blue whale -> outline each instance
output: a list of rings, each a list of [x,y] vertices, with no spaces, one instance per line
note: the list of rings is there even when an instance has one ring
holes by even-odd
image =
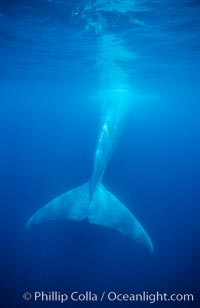
[[[147,248],[151,254],[153,251],[153,246],[150,238],[140,223],[133,214],[121,201],[105,188],[102,182],[103,175],[120,136],[127,108],[126,99],[126,90],[117,89],[106,93],[108,101],[106,111],[102,120],[101,128],[95,153],[93,171],[90,180],[83,185],[68,191],[54,199],[38,210],[36,212],[28,221],[26,226],[29,228],[37,224],[47,221],[60,220],[81,222],[82,221],[112,229],[120,232]]]

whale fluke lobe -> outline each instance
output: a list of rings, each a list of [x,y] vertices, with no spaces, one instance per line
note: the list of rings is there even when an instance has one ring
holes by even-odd
[[[94,192],[92,200],[89,200],[89,184],[87,183],[82,186],[71,190],[54,199],[46,205],[38,210],[29,220],[27,224],[27,229],[37,224],[47,221],[53,220],[80,221],[86,220],[90,223],[106,227],[120,232],[134,240],[148,249],[151,254],[153,251],[153,245],[148,235],[142,226],[132,213],[111,193],[100,183]]]
[[[34,225],[47,221],[55,220],[82,221],[86,215],[88,206],[88,184],[86,184],[77,188],[71,190],[57,197],[35,212],[35,213],[28,221],[26,225],[27,229],[28,229]]]

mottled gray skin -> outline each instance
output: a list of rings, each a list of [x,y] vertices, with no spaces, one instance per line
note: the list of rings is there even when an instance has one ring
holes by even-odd
[[[56,198],[40,209],[30,218],[27,224],[27,228],[40,223],[53,220],[82,221],[106,227],[117,231],[129,237],[137,242],[147,248],[151,254],[153,251],[153,245],[148,235],[142,226],[134,216],[115,196],[105,189],[105,187],[100,183],[97,187],[93,195],[91,202],[89,202],[89,197],[88,193],[89,189],[89,185],[87,182],[86,184],[71,190]]]
[[[100,134],[98,140],[97,147],[95,152],[93,172],[90,181],[90,201],[97,186],[102,180],[104,173],[109,162],[120,137],[126,111],[126,106],[122,103],[115,102],[114,104],[112,101],[109,105],[105,114],[102,122]]]
[[[91,178],[88,183],[71,190],[56,198],[40,209],[30,218],[27,224],[27,229],[34,225],[45,221],[54,220],[81,221],[85,221],[119,231],[134,240],[146,247],[152,254],[153,250],[153,245],[148,235],[142,226],[134,216],[115,196],[105,189],[101,182],[106,168],[118,141],[126,112],[126,107],[121,100],[118,102],[109,104],[102,122],[102,125],[95,153],[94,166]]]

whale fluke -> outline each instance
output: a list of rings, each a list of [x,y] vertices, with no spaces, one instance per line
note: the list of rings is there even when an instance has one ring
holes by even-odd
[[[46,221],[54,220],[81,221],[87,220],[89,223],[98,225],[113,229],[122,233],[146,247],[152,254],[153,250],[153,245],[148,235],[140,223],[128,209],[111,193],[100,183],[97,187],[91,201],[89,197],[89,184],[87,183],[79,187],[71,190],[54,199],[50,202],[38,210],[29,220],[26,226],[29,228],[36,224]]]

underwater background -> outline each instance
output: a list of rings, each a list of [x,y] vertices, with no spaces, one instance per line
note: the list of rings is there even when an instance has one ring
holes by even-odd
[[[117,1],[13,0],[0,2],[0,133],[1,149],[0,154],[1,186],[1,307],[88,306],[127,305],[141,307],[151,305],[144,302],[125,302],[103,303],[81,302],[61,303],[25,301],[22,296],[24,292],[46,291],[70,292],[77,290],[83,293],[88,290],[93,292],[114,291],[122,293],[163,292],[170,293],[194,293],[195,302],[155,303],[157,307],[199,307],[200,259],[199,225],[200,209],[200,93],[200,2],[192,0]],[[25,227],[28,219],[39,208],[57,196],[88,181],[92,171],[94,154],[100,127],[102,96],[98,94],[105,86],[107,75],[116,84],[122,75],[127,80],[132,93],[132,100],[120,139],[103,179],[104,185],[129,208],[143,225],[151,238],[154,246],[152,256],[136,243],[118,232],[86,223],[50,222],[39,225],[27,231]],[[98,40],[103,31],[99,27],[99,17],[106,23],[103,35],[110,35],[104,45]]]

